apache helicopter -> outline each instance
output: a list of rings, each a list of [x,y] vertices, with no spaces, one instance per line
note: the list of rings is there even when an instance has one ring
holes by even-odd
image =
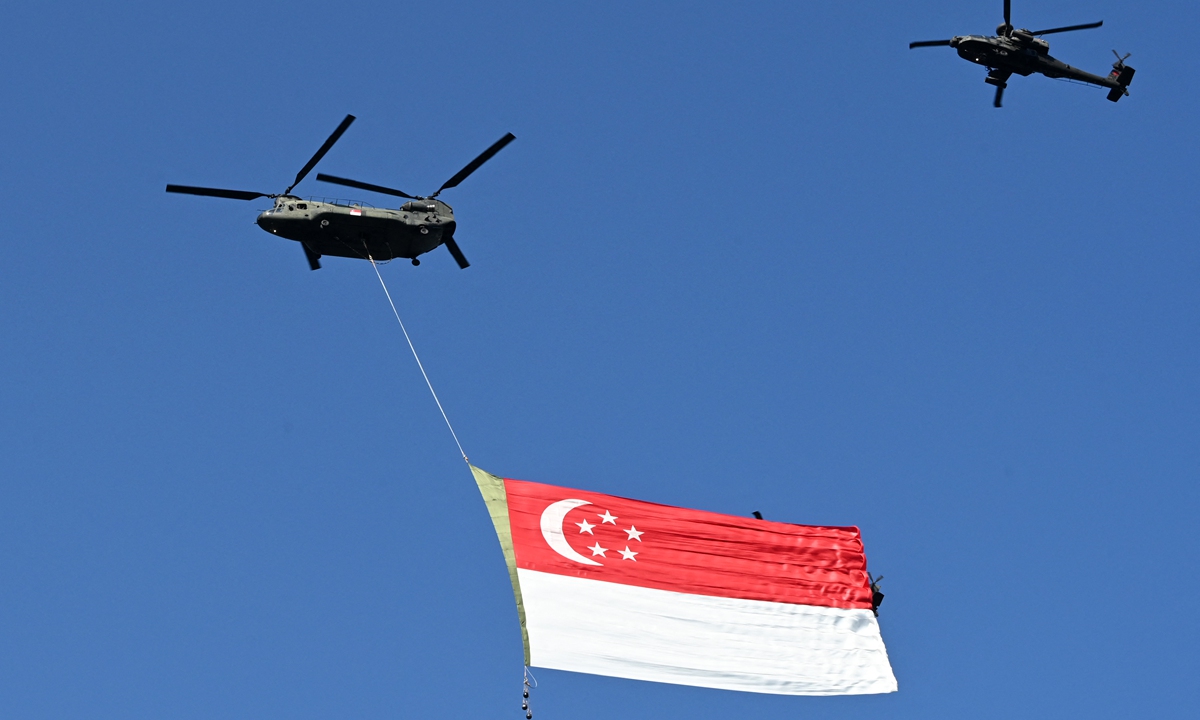
[[[412,199],[398,210],[378,209],[360,203],[332,200],[306,199],[291,194],[292,189],[314,168],[356,118],[349,114],[298,174],[292,184],[280,194],[174,185],[165,186],[168,192],[246,200],[268,197],[274,200],[273,208],[260,214],[255,222],[266,231],[300,243],[312,270],[319,270],[321,255],[380,260],[388,260],[399,257],[411,259],[413,265],[420,265],[419,256],[444,244],[460,267],[465,268],[470,265],[454,240],[456,224],[451,206],[435,198],[444,190],[455,187],[515,138],[510,132],[460,171],[429,197],[417,197],[387,188],[319,175],[317,179]]]
[[[1062,78],[1111,89],[1106,98],[1114,103],[1129,93],[1127,89],[1136,71],[1123,63],[1130,55],[1121,56],[1114,51],[1117,59],[1110,74],[1105,78],[1070,66],[1048,55],[1049,43],[1039,37],[1048,34],[1102,27],[1103,21],[1092,23],[1034,31],[1014,28],[1010,20],[1010,0],[1004,0],[1004,22],[997,27],[997,36],[957,36],[947,40],[911,42],[909,48],[947,46],[954,47],[962,58],[988,68],[989,72],[985,82],[997,87],[993,106],[1001,108],[1001,100],[1009,78],[1014,73],[1023,76],[1039,73],[1051,78]]]

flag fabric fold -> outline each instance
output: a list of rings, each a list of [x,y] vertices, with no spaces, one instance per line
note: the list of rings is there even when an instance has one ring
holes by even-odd
[[[497,477],[471,466],[504,551],[521,623],[526,665],[636,679],[735,690],[794,695],[831,695],[893,692],[897,688],[873,609],[861,537],[857,528],[794,525],[673,507],[592,492]]]

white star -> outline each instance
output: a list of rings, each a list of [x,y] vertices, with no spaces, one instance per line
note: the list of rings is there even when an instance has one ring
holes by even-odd
[[[615,525],[616,516],[613,516],[606,510],[605,514],[601,515],[602,523],[611,523]]]
[[[630,526],[632,527],[625,531],[628,535],[628,540],[636,540],[640,542],[640,536],[645,533],[641,531],[637,531],[635,526]]]
[[[636,562],[635,557],[639,553],[631,551],[627,546],[624,551],[619,551],[623,559],[627,560],[631,560]]]
[[[593,557],[598,555],[603,557],[607,557],[605,555],[606,549],[601,547],[598,542],[592,547],[586,549],[592,550]]]
[[[574,523],[580,527],[580,533],[586,532],[594,535],[592,529],[596,525],[588,523],[586,519],[581,522]]]

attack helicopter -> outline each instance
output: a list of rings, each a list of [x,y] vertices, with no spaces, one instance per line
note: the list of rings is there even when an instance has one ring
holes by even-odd
[[[283,192],[278,194],[167,184],[166,192],[244,200],[266,197],[274,200],[273,207],[259,215],[256,222],[264,231],[301,243],[311,270],[319,269],[322,255],[383,260],[409,258],[414,266],[420,264],[418,256],[445,245],[459,266],[465,269],[469,264],[454,239],[456,225],[452,208],[436,197],[444,190],[455,187],[515,138],[511,133],[495,143],[428,197],[412,196],[392,189],[319,175],[317,179],[411,199],[397,210],[374,208],[364,203],[295,196],[292,191],[330,150],[355,119],[353,115],[347,116]]]
[[[1107,78],[1092,74],[1066,64],[1048,55],[1049,43],[1040,37],[1044,35],[1102,27],[1103,21],[1036,31],[1014,28],[1010,18],[1011,0],[1003,0],[1004,22],[996,28],[997,36],[956,36],[948,40],[910,42],[909,48],[944,46],[955,48],[961,58],[989,68],[985,82],[996,87],[994,107],[1000,107],[1008,79],[1014,74],[1024,76],[1039,73],[1051,78],[1059,78],[1109,88],[1107,99],[1114,102],[1129,94],[1127,89],[1136,71],[1123,63],[1130,55],[1122,56],[1114,50],[1117,60]]]

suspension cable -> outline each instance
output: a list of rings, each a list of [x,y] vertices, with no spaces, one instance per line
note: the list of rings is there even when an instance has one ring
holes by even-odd
[[[437,406],[464,460],[469,463],[469,460],[456,434],[424,368],[413,343],[399,315],[396,307],[374,259],[368,253],[368,257],[374,269],[406,340]]]

